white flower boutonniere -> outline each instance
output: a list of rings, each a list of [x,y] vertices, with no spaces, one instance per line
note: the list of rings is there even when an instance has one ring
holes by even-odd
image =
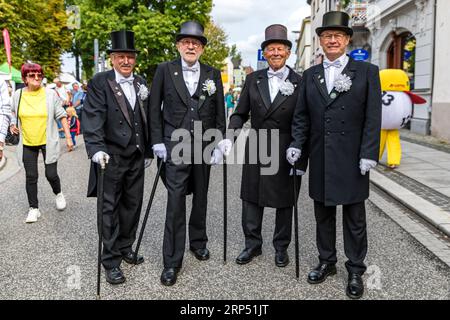
[[[334,88],[335,88],[337,92],[344,92],[350,90],[352,83],[352,82],[349,76],[345,74],[339,74],[341,75],[337,76],[334,82]]]
[[[279,89],[281,94],[285,96],[289,96],[292,95],[295,90],[295,88],[293,84],[288,80],[286,80],[286,81],[282,83]]]
[[[216,86],[214,81],[210,79],[206,79],[202,86],[203,91],[206,91],[210,97],[212,95],[216,92]]]
[[[141,100],[145,100],[148,97],[149,93],[147,86],[146,86],[142,84],[138,83],[138,85],[139,89],[137,94],[138,96]]]

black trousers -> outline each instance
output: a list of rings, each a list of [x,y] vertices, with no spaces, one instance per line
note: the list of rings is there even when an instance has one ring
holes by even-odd
[[[343,225],[344,247],[345,254],[348,259],[345,263],[348,273],[357,273],[362,275],[366,269],[364,262],[367,252],[367,241],[366,218],[365,205],[363,201],[355,204],[343,205]],[[320,263],[334,264],[337,262],[336,251],[336,206],[326,206],[321,202],[315,201],[314,204],[316,223],[316,238]]]
[[[261,207],[254,203],[243,200],[242,205],[242,226],[245,237],[245,248],[248,250],[256,250],[262,248],[263,241],[261,233],[264,207]],[[275,227],[273,237],[273,245],[276,251],[282,251],[287,250],[291,240],[292,226],[292,207],[288,207],[284,208],[277,208],[276,210]]]
[[[109,269],[120,266],[122,259],[122,255],[132,251],[132,246],[136,238],[136,233],[139,221],[142,206],[144,181],[144,155],[137,151],[129,157],[125,157],[116,154],[110,155],[111,157],[105,171],[104,180],[103,226],[103,242],[102,263],[105,268]]]
[[[46,145],[36,146],[29,146],[23,145],[23,160],[26,176],[26,189],[29,205],[29,207],[35,208],[39,208],[37,182],[38,184],[38,160],[39,150],[42,150],[44,161],[46,158]],[[47,179],[50,184],[55,195],[61,192],[61,186],[60,179],[57,173],[57,162],[50,164],[45,164],[45,175]]]
[[[181,267],[185,250],[186,234],[186,195],[192,192],[193,196],[192,203],[192,208],[189,220],[189,228],[188,226],[190,248],[199,249],[205,248],[208,240],[206,230],[207,196],[209,184],[210,165],[206,164],[174,164],[169,158],[165,164],[165,183],[168,193],[168,197],[166,211],[166,217],[163,244],[163,255],[164,267]]]

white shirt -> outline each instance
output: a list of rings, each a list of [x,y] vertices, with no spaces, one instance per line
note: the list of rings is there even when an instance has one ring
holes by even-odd
[[[191,67],[189,67],[187,63],[181,58],[182,67],[182,71],[185,68],[192,68],[197,70],[195,71],[183,71],[183,78],[190,94],[192,96],[196,92],[198,84],[199,84],[200,72],[200,64],[198,61]]]
[[[332,61],[325,57],[324,62],[326,61],[332,63],[337,60],[339,60],[341,64],[342,65],[338,68],[331,66],[325,69],[324,67],[325,75],[325,77],[328,93],[332,93],[331,92],[334,87],[334,82],[337,75],[341,74],[343,70],[347,64],[349,60],[349,57],[345,54],[344,54],[337,59]]]
[[[134,78],[133,73],[128,77],[126,78],[116,70],[114,68],[116,82],[120,85],[130,105],[133,110],[134,111],[136,100],[136,94],[135,89],[133,84]],[[124,81],[124,80],[128,80],[129,81]]]
[[[9,125],[11,118],[11,99],[8,92],[8,87],[6,83],[3,79],[0,79],[0,142],[4,142],[7,134]]]
[[[289,69],[285,66],[283,66],[283,67],[275,72],[271,67],[269,67],[268,72],[268,79],[269,87],[271,102],[273,102],[278,92],[281,85],[287,78],[289,74]],[[271,76],[270,74],[271,72],[280,73],[282,74],[282,78],[280,78],[276,76]]]

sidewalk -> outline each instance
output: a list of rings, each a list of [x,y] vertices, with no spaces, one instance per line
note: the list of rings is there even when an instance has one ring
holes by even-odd
[[[444,143],[429,137],[421,137],[404,131],[401,133],[402,155],[401,165],[395,170],[386,167],[386,151],[377,169],[371,172],[371,182],[409,208],[442,232],[450,237],[450,145]]]

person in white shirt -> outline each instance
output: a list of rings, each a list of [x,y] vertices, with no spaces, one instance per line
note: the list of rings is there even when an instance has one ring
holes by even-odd
[[[87,95],[82,110],[84,139],[88,157],[92,160],[89,179],[88,196],[95,197],[97,192],[97,170],[99,166],[104,169],[103,234],[103,244],[102,263],[105,269],[106,281],[112,284],[119,284],[125,282],[125,277],[120,267],[122,261],[131,264],[140,264],[144,262],[144,257],[140,255],[134,260],[133,244],[136,239],[136,233],[141,212],[143,197],[145,167],[150,165],[152,156],[150,146],[148,122],[148,93],[146,81],[134,73],[138,51],[134,47],[134,32],[122,30],[111,32],[112,48],[106,51],[110,54],[113,70],[97,73],[88,85]]]
[[[0,162],[3,158],[3,152],[5,143],[5,139],[8,132],[9,126],[11,119],[11,99],[8,92],[8,87],[5,80],[0,79]]]
[[[343,228],[345,253],[348,259],[345,265],[348,272],[347,296],[356,300],[363,295],[364,287],[361,276],[367,270],[364,261],[367,251],[367,239],[365,201],[369,195],[369,172],[378,162],[381,121],[381,91],[378,67],[372,64],[354,60],[345,54],[353,31],[348,25],[350,17],[345,12],[333,11],[324,14],[322,27],[315,29],[325,54],[324,62],[308,69],[304,73],[292,126],[292,142],[285,155],[290,163],[295,163],[307,148],[309,152],[310,166],[309,176],[310,196],[314,201],[314,208],[317,227],[317,237],[316,241],[319,253],[319,264],[308,275],[308,283],[315,284],[323,282],[328,276],[336,274],[336,205],[343,205]]]

